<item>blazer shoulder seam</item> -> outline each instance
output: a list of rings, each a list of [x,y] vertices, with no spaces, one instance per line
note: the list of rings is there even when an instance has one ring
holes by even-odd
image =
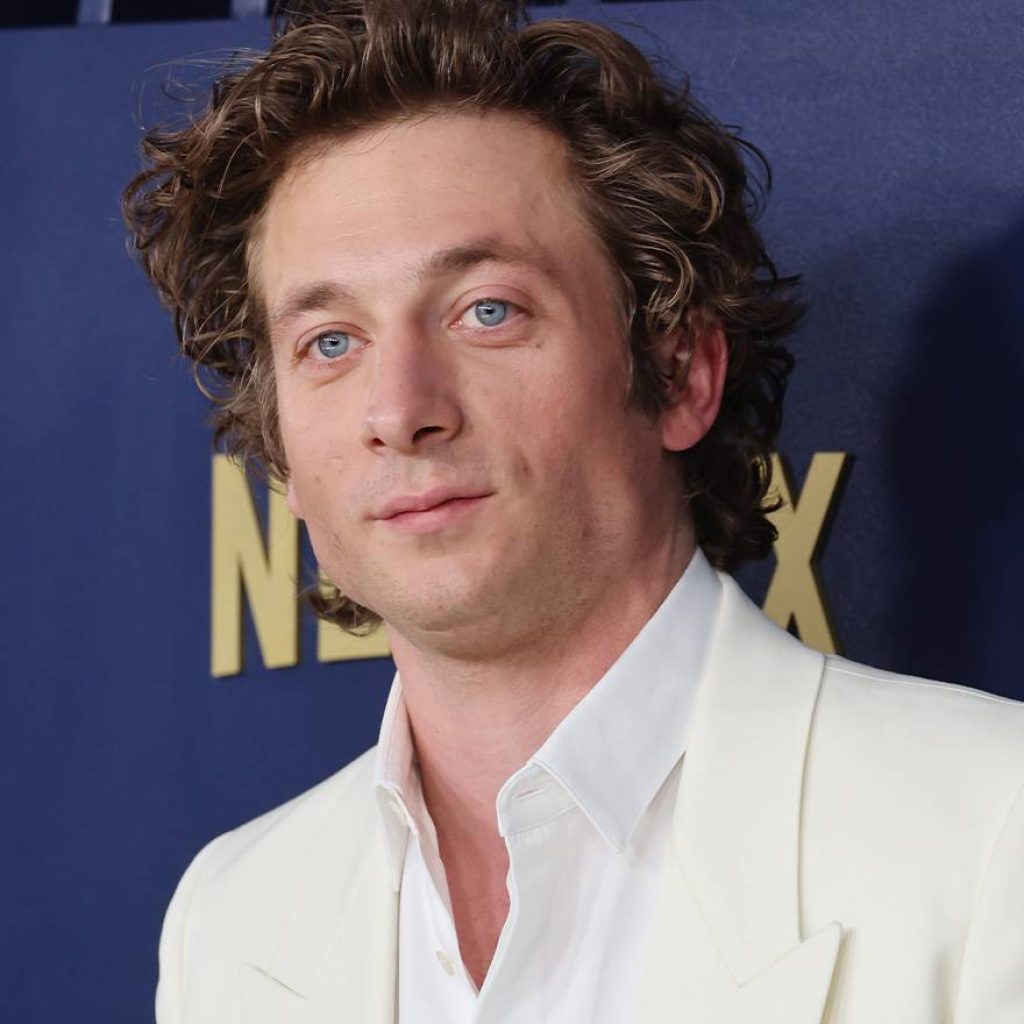
[[[895,673],[884,670],[872,671],[865,666],[863,671],[828,658],[826,662],[826,671],[833,673],[842,674],[874,682],[897,683],[904,685],[958,692],[970,697],[979,698],[991,702],[1024,709],[1024,703],[1018,700],[960,684]]]

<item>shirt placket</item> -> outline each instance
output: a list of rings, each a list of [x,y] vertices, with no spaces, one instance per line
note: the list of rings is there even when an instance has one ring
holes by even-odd
[[[542,929],[548,925],[554,895],[551,890],[559,855],[559,818],[577,808],[572,799],[545,770],[535,765],[527,765],[508,780],[499,795],[497,805],[499,828],[505,840],[509,856],[507,883],[509,895],[509,913],[479,998],[472,1024],[538,1024],[532,993],[539,991],[537,972],[544,969],[536,954]]]
[[[429,917],[432,923],[435,940],[431,953],[443,975],[455,989],[451,1003],[459,1005],[458,1020],[469,1023],[475,1020],[477,997],[475,986],[461,959],[451,900],[432,822],[428,821],[424,827],[430,832],[429,837],[421,837],[421,854],[430,882],[427,888],[429,892]]]

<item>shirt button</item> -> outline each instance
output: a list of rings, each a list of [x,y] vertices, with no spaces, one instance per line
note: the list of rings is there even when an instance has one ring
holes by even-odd
[[[455,967],[450,957],[442,950],[436,950],[435,955],[441,967],[448,976],[454,976],[455,972]]]

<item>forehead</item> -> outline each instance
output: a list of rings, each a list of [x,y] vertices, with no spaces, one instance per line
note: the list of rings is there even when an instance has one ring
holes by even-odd
[[[553,132],[516,115],[494,112],[439,113],[386,125],[341,139],[320,141],[297,156],[274,188],[263,215],[251,256],[254,281],[270,307],[275,296],[308,280],[343,276],[346,280],[371,279],[377,270],[392,275],[406,267],[410,274],[433,252],[463,245],[467,240],[488,237],[511,251],[531,252],[554,267],[590,269],[601,248],[585,218],[572,182],[571,166],[565,143]]]

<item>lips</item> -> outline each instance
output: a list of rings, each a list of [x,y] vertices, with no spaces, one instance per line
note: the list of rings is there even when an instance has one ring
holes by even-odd
[[[387,520],[406,515],[426,512],[451,503],[468,501],[489,496],[491,492],[473,489],[445,487],[438,487],[418,494],[397,496],[384,504],[371,518],[381,520]]]

